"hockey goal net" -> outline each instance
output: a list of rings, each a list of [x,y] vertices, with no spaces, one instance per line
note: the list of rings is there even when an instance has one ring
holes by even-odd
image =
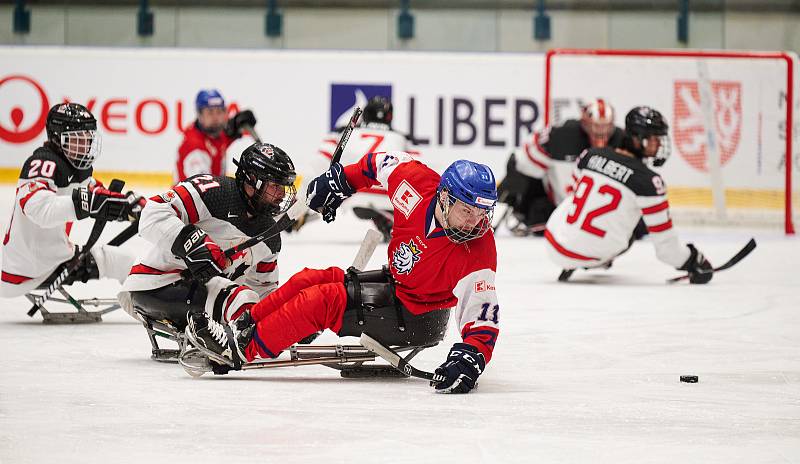
[[[767,52],[590,50],[554,49],[546,54],[545,99],[545,123],[554,125],[577,116],[581,102],[593,97],[603,97],[616,108],[616,125],[623,127],[625,114],[634,106],[647,105],[659,110],[669,121],[672,150],[671,157],[661,171],[668,186],[669,199],[676,221],[683,222],[759,226],[782,226],[788,234],[793,234],[800,207],[798,195],[798,148],[800,126],[795,115],[799,108],[800,85],[794,77],[798,58],[794,53]]]

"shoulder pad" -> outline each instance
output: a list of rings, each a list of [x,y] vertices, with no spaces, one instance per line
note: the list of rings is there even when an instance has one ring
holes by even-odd
[[[20,179],[31,179],[42,178],[51,179],[58,189],[67,187],[71,184],[79,184],[92,175],[92,168],[84,170],[77,170],[62,156],[54,152],[45,145],[36,149],[32,155],[24,163],[20,173]]]

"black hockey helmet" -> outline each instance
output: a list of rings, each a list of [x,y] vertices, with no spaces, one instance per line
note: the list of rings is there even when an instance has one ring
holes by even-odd
[[[365,125],[372,123],[383,124],[390,126],[393,118],[393,106],[390,100],[383,96],[375,96],[369,100],[364,109],[362,119]]]
[[[626,134],[637,142],[626,148],[633,151],[638,157],[652,159],[652,165],[657,167],[663,165],[671,153],[668,136],[669,126],[661,113],[654,109],[646,106],[638,106],[629,111],[625,119],[625,128]],[[652,137],[657,137],[658,144],[654,149],[648,146]]]
[[[77,169],[84,170],[90,167],[100,154],[101,142],[97,129],[97,121],[88,109],[82,105],[75,103],[61,103],[55,105],[49,110],[46,122],[46,131],[49,142],[57,147],[72,165]]]
[[[254,215],[267,214],[275,216],[284,212],[295,202],[296,190],[294,184],[296,177],[295,167],[288,154],[278,147],[267,143],[254,143],[243,151],[238,161],[234,160],[237,167],[235,177],[240,193],[247,203],[249,212]]]

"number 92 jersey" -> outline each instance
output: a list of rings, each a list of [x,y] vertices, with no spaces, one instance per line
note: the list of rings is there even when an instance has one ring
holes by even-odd
[[[640,219],[644,220],[659,259],[677,268],[685,262],[689,254],[688,248],[680,243],[672,225],[666,193],[666,187],[661,177],[650,169],[637,158],[612,147],[586,149],[579,159],[573,175],[574,186],[571,194],[560,203],[547,222],[545,236],[550,245],[550,257],[565,269],[597,266],[609,261],[628,248],[635,228]]]

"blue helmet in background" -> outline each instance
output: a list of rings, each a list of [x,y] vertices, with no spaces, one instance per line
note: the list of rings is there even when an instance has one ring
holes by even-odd
[[[198,113],[204,108],[213,107],[218,107],[225,108],[225,100],[219,91],[215,89],[203,89],[198,92],[196,99],[196,109]]]
[[[451,196],[469,205],[488,210],[493,209],[497,200],[497,190],[495,176],[489,167],[481,164],[466,160],[458,160],[451,164],[443,173],[437,192],[446,189]]]

